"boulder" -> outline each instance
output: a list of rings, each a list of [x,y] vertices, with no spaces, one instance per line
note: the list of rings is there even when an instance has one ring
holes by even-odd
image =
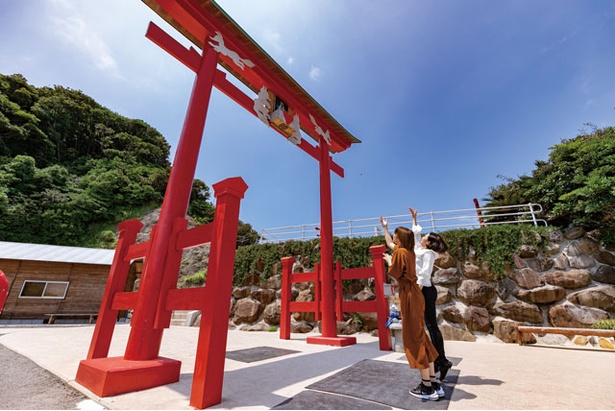
[[[377,313],[373,312],[359,312],[355,314],[357,314],[359,318],[363,325],[363,331],[369,332],[373,330],[378,328],[378,320]]]
[[[260,288],[252,291],[250,295],[252,298],[260,302],[265,306],[272,302],[275,298],[275,291],[271,289],[264,289]]]
[[[499,303],[495,304],[490,312],[494,315],[500,316],[517,321],[538,324],[543,324],[543,318],[541,310],[535,305],[520,301],[511,301],[513,302]]]
[[[615,267],[608,265],[601,265],[596,271],[592,277],[596,281],[601,283],[610,284],[615,284]]]
[[[447,322],[443,322],[438,326],[441,332],[444,340],[465,341],[473,342],[476,341],[476,337],[463,325],[452,324]]]
[[[566,296],[566,292],[564,288],[548,284],[547,285],[529,290],[520,289],[515,296],[520,300],[531,303],[546,304],[556,302],[562,299]]]
[[[254,322],[258,320],[263,310],[263,306],[260,302],[249,297],[243,298],[237,301],[233,322],[236,324],[246,323],[250,323]]]
[[[489,269],[486,263],[481,264],[480,268],[477,264],[469,261],[466,261],[463,267],[462,271],[464,276],[468,278],[474,278],[472,279],[480,278],[484,278],[485,274],[489,272]]]
[[[592,279],[589,271],[583,269],[581,270],[559,271],[555,271],[543,274],[542,278],[546,283],[570,289],[574,289],[584,287],[590,284]]]
[[[599,308],[608,311],[615,311],[615,286],[611,286],[603,285],[604,286],[599,286],[572,293],[566,297],[571,303],[588,307]]]
[[[543,253],[547,256],[554,256],[560,252],[560,245],[557,243],[551,243],[547,244]]]
[[[314,327],[308,323],[304,321],[297,321],[293,320],[291,320],[291,333],[308,333],[312,331]]]
[[[537,250],[535,246],[526,244],[522,244],[519,248],[519,256],[522,258],[532,258],[537,256]]]
[[[564,229],[563,235],[566,239],[571,240],[573,240],[584,236],[586,232],[583,228],[577,227],[572,227],[565,230]]]
[[[496,292],[498,296],[502,301],[506,301],[510,295],[515,293],[518,289],[517,283],[512,280],[508,277],[504,277],[506,278],[496,281],[495,286]]]
[[[266,306],[263,312],[263,319],[267,324],[274,325],[279,325],[280,321],[281,306],[281,302],[278,300]]]
[[[526,259],[526,261],[531,269],[538,272],[545,272],[553,268],[555,262],[551,259],[547,258],[541,256],[541,257],[532,258]]]
[[[496,298],[495,287],[488,283],[483,281],[469,279],[471,280],[464,280],[458,288],[457,291],[457,298],[467,305],[484,306],[494,305],[493,304]]]
[[[576,269],[581,269],[593,267],[596,264],[594,258],[587,254],[583,254],[580,248],[578,243],[573,242],[564,249],[563,253],[566,257],[571,268]]]
[[[451,291],[447,288],[436,285],[437,294],[436,305],[440,305],[448,303],[448,302],[452,301],[452,295]]]
[[[491,323],[489,313],[486,308],[481,307],[469,306],[465,311],[463,315],[464,322],[467,327],[470,331],[475,331],[487,333],[491,330]]]
[[[432,284],[437,285],[455,285],[459,284],[462,280],[462,276],[461,275],[456,268],[449,268],[445,269],[440,269],[435,272],[432,276]]]
[[[495,318],[492,323],[493,323],[493,335],[502,341],[506,343],[518,343],[516,328],[520,325],[525,325],[525,323],[518,322],[507,319],[499,318]],[[523,337],[523,343],[530,344],[534,344],[536,340],[532,333],[524,333],[522,339]]]
[[[463,323],[464,317],[457,306],[451,305],[441,309],[440,312],[443,318],[447,321],[454,323]]]
[[[554,306],[549,309],[548,314],[549,322],[553,327],[589,328],[595,323],[601,320],[608,319],[610,315],[605,311],[597,308],[585,307],[579,307],[567,301],[565,302]]]
[[[602,264],[608,265],[611,266],[615,266],[615,254],[612,253],[605,250],[601,251],[599,251],[595,256],[596,260]]]
[[[436,257],[435,264],[436,265],[442,269],[454,268],[457,264],[456,259],[447,252],[440,254],[437,259]]]
[[[512,271],[510,278],[516,282],[518,286],[527,289],[538,287],[544,284],[544,282],[541,278],[535,271],[530,268],[523,268]]]

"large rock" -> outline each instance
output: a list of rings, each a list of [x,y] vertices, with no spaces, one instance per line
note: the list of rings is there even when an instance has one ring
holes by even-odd
[[[573,242],[566,247],[563,253],[567,258],[569,264],[571,268],[576,269],[581,269],[593,267],[596,263],[593,257],[589,255],[583,253],[580,248],[578,243]]]
[[[545,272],[553,268],[555,262],[551,259],[543,257],[538,257],[532,258],[525,259],[531,269],[538,272]]]
[[[458,272],[457,268],[448,268],[446,269],[440,269],[435,272],[432,277],[432,284],[437,285],[454,285],[459,284],[462,280],[462,275]]]
[[[541,310],[535,305],[520,301],[511,301],[513,302],[499,303],[495,304],[491,311],[492,314],[500,316],[517,321],[538,324],[543,324],[543,318]]]
[[[470,306],[465,310],[464,315],[464,322],[470,331],[475,331],[487,333],[491,330],[491,323],[489,313],[486,308],[480,307]]]
[[[452,301],[452,295],[451,291],[447,288],[436,285],[437,294],[436,305],[440,305],[448,303],[448,302]]]
[[[442,269],[446,269],[456,267],[457,263],[455,259],[447,252],[440,254],[436,260],[435,261],[435,265],[441,268]]]
[[[518,343],[518,340],[516,330],[519,325],[525,325],[525,323],[518,322],[507,319],[499,318],[495,318],[492,323],[493,323],[493,335],[501,340],[506,343]],[[529,333],[524,333],[522,339],[523,337],[523,343],[532,344],[536,342],[534,335]]]
[[[458,288],[457,291],[457,296],[461,301],[467,305],[484,306],[490,306],[495,302],[496,294],[494,286],[486,282],[477,280],[473,280],[464,280]]]
[[[574,304],[590,307],[599,308],[608,311],[615,311],[615,286],[608,286],[599,286],[572,293],[567,296],[567,300]]]
[[[596,271],[593,276],[594,280],[602,283],[611,284],[615,284],[615,267],[607,265],[601,265]]]
[[[274,325],[278,325],[280,322],[281,306],[281,302],[278,300],[266,306],[263,312],[263,319],[267,324]]]
[[[249,298],[244,298],[237,301],[234,318],[233,321],[235,324],[248,323],[254,322],[258,320],[263,310],[263,305],[258,301],[248,297]]]
[[[464,265],[462,270],[465,277],[474,279],[479,278],[485,278],[486,274],[489,272],[489,268],[487,264],[483,263],[479,266],[473,262],[467,261]]]
[[[251,292],[251,297],[256,300],[260,302],[265,306],[272,302],[275,298],[276,294],[275,290],[269,289],[260,289],[260,288]]]
[[[291,333],[308,333],[312,331],[314,327],[310,324],[304,321],[295,321],[293,318],[291,321]]]
[[[569,240],[572,240],[583,237],[586,233],[584,229],[579,227],[573,227],[566,229],[563,233],[564,237]]]
[[[517,292],[516,297],[521,300],[526,302],[544,304],[556,302],[562,299],[566,296],[566,292],[564,288],[548,284],[541,287],[537,287],[530,290],[521,289]]]
[[[377,313],[373,312],[360,312],[356,313],[363,325],[363,331],[369,332],[373,330],[378,328],[378,320]]]
[[[542,278],[546,283],[570,289],[574,289],[584,287],[591,284],[591,276],[588,270],[555,271],[543,274]]]
[[[448,321],[454,323],[463,323],[464,317],[458,307],[454,305],[450,305],[441,309],[440,312],[443,318]]]
[[[535,246],[527,244],[522,244],[519,248],[519,256],[522,258],[532,258],[537,256],[537,250]]]
[[[313,322],[315,321],[315,316],[314,312],[293,312],[293,318],[298,321],[302,321]],[[311,289],[306,289],[298,293],[299,294],[296,299],[297,302],[310,302],[314,301],[313,293],[312,293]]]
[[[610,265],[611,266],[615,266],[615,254],[612,253],[604,250],[597,253],[595,257],[597,261],[601,263],[602,264]]]
[[[508,277],[504,277],[506,278],[500,280],[495,283],[495,287],[497,295],[502,301],[506,301],[510,295],[515,293],[518,289],[517,283],[512,280]]]
[[[374,292],[368,287],[364,287],[361,291],[353,296],[353,300],[356,301],[371,301],[376,299],[376,296]]]
[[[465,326],[452,324],[444,321],[439,326],[442,335],[444,340],[465,341],[473,342],[476,341],[476,338]]]
[[[510,278],[516,282],[518,286],[527,289],[538,287],[544,284],[544,282],[541,278],[535,271],[530,268],[523,268],[512,271]]]
[[[597,308],[585,307],[579,307],[567,301],[565,302],[554,306],[549,309],[548,314],[550,324],[555,327],[589,328],[595,323],[601,320],[608,319],[610,315],[605,311]]]

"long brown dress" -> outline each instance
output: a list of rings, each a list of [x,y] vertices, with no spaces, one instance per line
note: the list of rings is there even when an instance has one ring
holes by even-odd
[[[397,280],[399,286],[400,308],[402,319],[402,331],[405,353],[410,367],[416,369],[424,369],[429,367],[429,363],[434,361],[438,357],[438,353],[425,331],[424,316],[425,303],[423,295],[417,283],[414,252],[396,245],[394,249],[388,273]]]

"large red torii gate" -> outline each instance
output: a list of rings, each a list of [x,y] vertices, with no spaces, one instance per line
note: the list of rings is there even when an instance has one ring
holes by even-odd
[[[181,362],[159,356],[163,330],[169,327],[171,312],[177,309],[197,309],[202,311],[190,404],[198,409],[221,403],[222,385],[231,294],[235,244],[240,201],[248,187],[240,177],[228,179],[213,185],[217,202],[214,222],[187,231],[185,219],[212,87],[217,88],[319,162],[321,228],[321,274],[322,294],[321,317],[322,335],[308,338],[308,343],[342,346],[356,343],[355,337],[337,336],[333,275],[334,271],[330,171],[343,177],[343,169],[331,159],[330,153],[342,152],[359,141],[337,122],[270,57],[212,0],[142,0],[153,10],[203,51],[201,55],[193,48],[187,49],[151,22],[145,36],[197,73],[158,222],[146,243],[134,244],[141,223],[134,219],[120,224],[120,237],[87,358],[80,363],[75,380],[101,397],[149,388],[178,381]],[[176,289],[182,249],[196,246],[211,241],[210,261],[206,286],[192,289]],[[107,357],[118,310],[133,309],[130,333],[124,357]],[[137,293],[123,292],[130,260],[144,258],[142,279]],[[257,94],[257,98],[251,98],[230,82],[218,64]],[[301,130],[319,143],[315,147],[301,137]]]

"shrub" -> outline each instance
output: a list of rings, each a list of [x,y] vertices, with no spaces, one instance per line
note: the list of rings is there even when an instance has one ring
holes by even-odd
[[[596,329],[598,329],[615,330],[615,319],[607,319],[599,321],[591,326],[591,328]]]

